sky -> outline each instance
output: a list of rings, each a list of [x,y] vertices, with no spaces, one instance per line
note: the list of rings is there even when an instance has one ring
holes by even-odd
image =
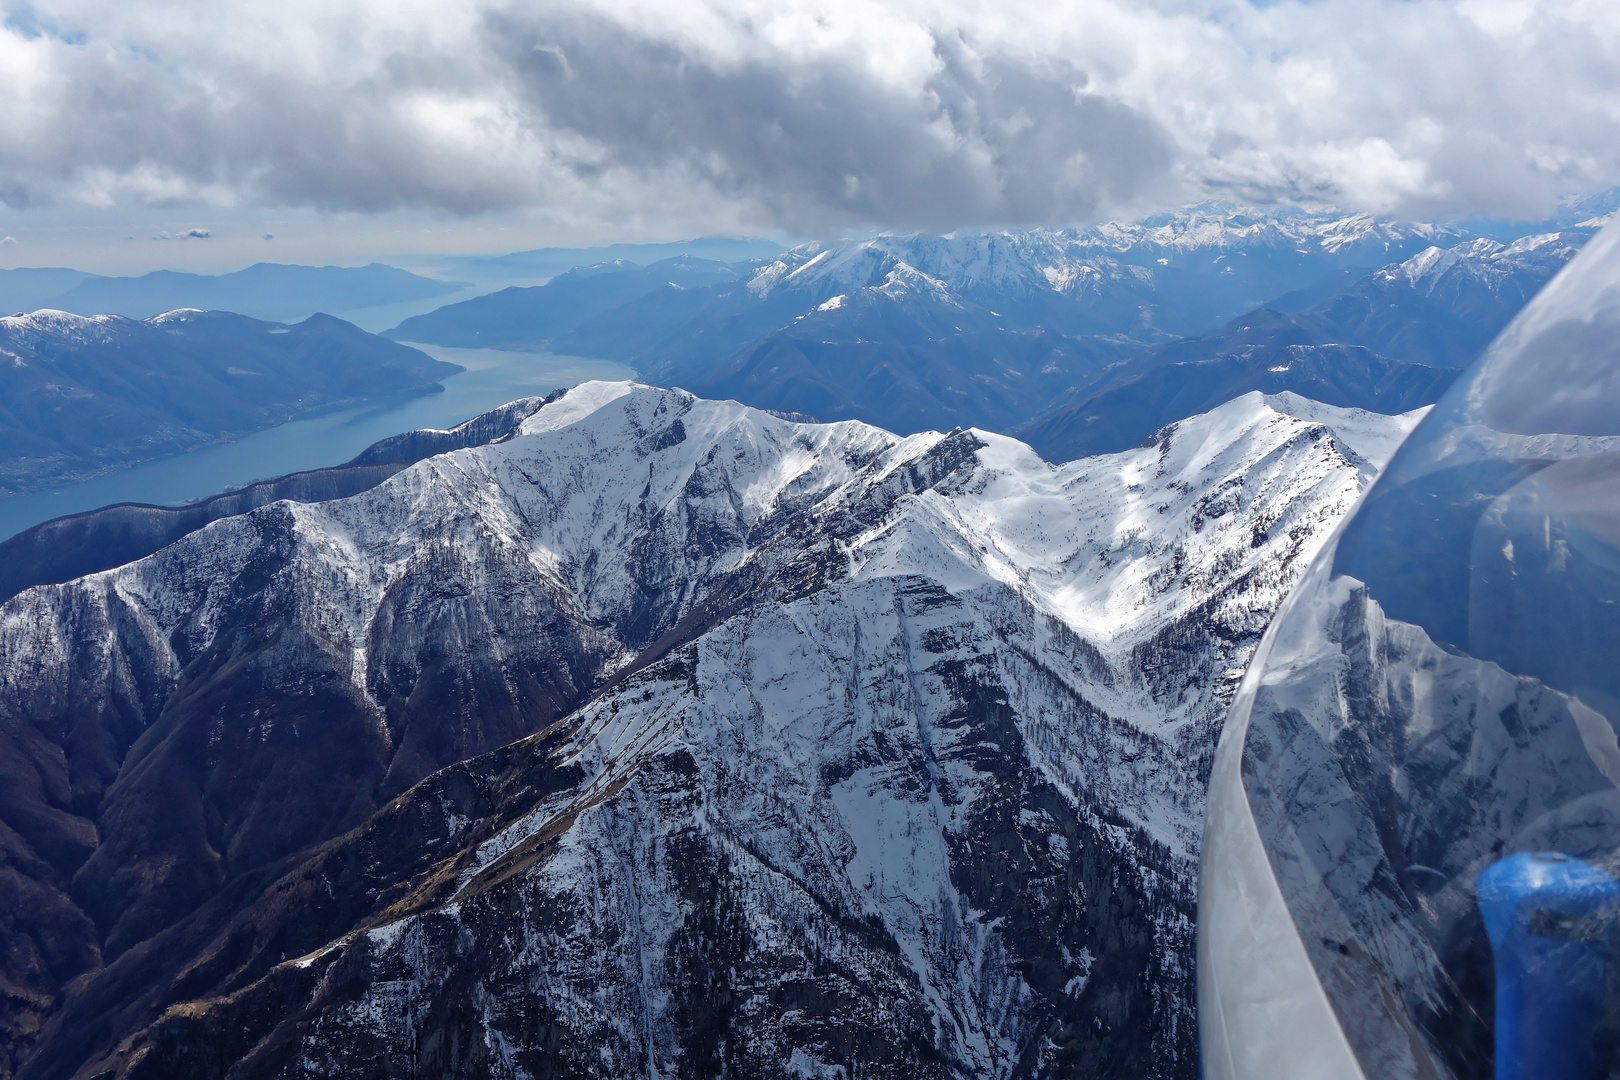
[[[1545,216],[1561,197],[1620,184],[1620,5],[1610,0],[998,0],[989,3],[821,0],[208,0],[0,0],[0,266],[70,265],[108,273],[152,268],[229,269],[255,261],[429,263],[436,255],[723,234],[813,239],[872,229],[939,230],[1070,224],[1134,216],[1214,197],[1252,203],[1313,201],[1410,218]]]

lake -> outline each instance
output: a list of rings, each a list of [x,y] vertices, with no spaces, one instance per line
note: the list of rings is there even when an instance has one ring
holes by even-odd
[[[376,441],[399,432],[421,428],[447,428],[516,398],[543,394],[593,379],[627,379],[636,375],[632,368],[612,361],[555,354],[455,348],[409,343],[434,357],[462,365],[468,370],[443,380],[445,392],[307,416],[236,440],[144,463],[55,490],[0,498],[0,540],[48,519],[119,502],[179,505],[254,481],[345,462]]]

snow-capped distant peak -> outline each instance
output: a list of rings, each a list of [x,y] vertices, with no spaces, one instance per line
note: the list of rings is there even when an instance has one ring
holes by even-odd
[[[37,329],[52,330],[93,325],[120,318],[112,315],[84,316],[57,309],[45,308],[29,313],[21,313],[10,316],[0,317],[0,323],[9,329]]]
[[[186,307],[170,310],[151,317],[145,321],[154,326],[160,326],[175,322],[186,322],[197,316],[206,314],[205,309]]]
[[[1528,235],[1508,244],[1481,237],[1447,247],[1431,246],[1404,261],[1377,271],[1378,278],[1387,283],[1399,283],[1430,295],[1442,282],[1455,275],[1464,275],[1489,286],[1527,270],[1544,275],[1569,259],[1581,244],[1579,238],[1573,240],[1561,232]]]
[[[892,299],[899,300],[924,295],[941,302],[954,303],[950,288],[943,280],[932,276],[904,262],[898,262],[885,277],[882,284],[874,287],[874,291]]]
[[[41,309],[30,313],[0,317],[0,335],[12,341],[25,342],[31,339],[47,339],[65,343],[106,338],[118,325],[132,322],[122,316],[114,315],[84,316],[56,309]]]
[[[756,272],[746,286],[757,295],[764,297],[783,288],[826,295],[879,285],[898,260],[877,240],[843,242],[825,247],[813,245],[797,248]]]
[[[888,274],[903,266],[937,282],[952,294],[978,302],[996,294],[1019,296],[1053,293],[1072,298],[1115,291],[1138,297],[1154,296],[1168,267],[1202,266],[1238,280],[1273,256],[1293,261],[1303,256],[1329,264],[1363,258],[1382,264],[1411,251],[1417,243],[1446,247],[1473,237],[1463,229],[1425,223],[1403,223],[1366,214],[1347,214],[1325,206],[1258,209],[1212,202],[1135,223],[1113,222],[1077,229],[1048,228],[944,234],[891,234],[798,247],[753,273],[746,286],[759,297],[787,287],[815,294],[817,300],[883,285]]]

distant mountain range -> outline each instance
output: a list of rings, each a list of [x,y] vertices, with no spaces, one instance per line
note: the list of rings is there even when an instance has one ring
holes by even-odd
[[[21,312],[47,308],[85,315],[116,314],[139,320],[180,308],[228,311],[270,321],[299,321],[319,311],[329,314],[444,296],[466,289],[467,283],[437,280],[379,263],[358,267],[320,267],[259,263],[236,272],[213,276],[162,270],[135,277],[105,277],[60,268],[0,270],[0,309]]]
[[[828,419],[880,416],[900,432],[970,424],[1005,431],[1042,409],[1076,382],[1130,353],[1136,343],[1113,335],[1067,335],[1040,325],[1020,325],[983,305],[962,299],[940,281],[901,263],[885,273],[880,284],[839,293],[733,352],[718,364],[704,365],[688,354],[669,366],[663,377],[715,398],[731,398],[769,408],[801,410]],[[771,297],[763,311],[780,301]]]
[[[0,495],[40,489],[278,424],[300,414],[334,404],[438,389],[438,379],[462,369],[364,331],[331,316],[317,315],[291,327],[234,314],[181,309],[142,322],[113,314],[90,317],[48,310],[0,319]]]
[[[771,258],[726,263],[692,256],[641,266],[623,259],[571,271],[542,286],[506,290],[410,319],[386,334],[405,341],[545,350],[619,360],[656,380],[765,408],[803,411],[829,420],[855,418],[901,432],[972,425],[1019,432],[1053,460],[1133,446],[1156,428],[1251,390],[1296,392],[1345,406],[1397,412],[1428,403],[1592,233],[1591,224],[1500,242],[1456,226],[1404,223],[1361,215],[1211,204],[1135,223],[977,234],[888,236],[795,248]]]
[[[903,265],[943,283],[959,299],[982,306],[1020,325],[1042,325],[1066,334],[1124,334],[1145,339],[1201,332],[1282,293],[1305,286],[1348,266],[1375,268],[1439,243],[1452,244],[1472,235],[1450,226],[1400,223],[1371,217],[1285,208],[1266,212],[1223,204],[1211,204],[1130,224],[1112,223],[1079,230],[1046,229],[982,234],[884,236],[829,245],[807,244],[773,257],[741,261],[747,282],[712,284],[706,293],[674,305],[650,295],[612,312],[613,319],[581,330],[574,341],[626,362],[667,363],[684,350],[673,344],[649,356],[639,342],[616,338],[613,325],[638,327],[649,321],[678,329],[683,321],[711,325],[741,306],[785,295],[817,304],[855,289],[881,286],[889,272]],[[518,323],[508,329],[515,346],[557,345],[561,329],[533,293],[537,313],[520,338]],[[455,304],[436,313],[435,333],[464,333],[483,312]],[[419,340],[450,344],[421,336],[430,324],[412,324]],[[685,247],[681,253],[701,258],[699,251]]]
[[[662,243],[626,243],[580,248],[551,247],[498,255],[457,256],[443,261],[448,273],[488,279],[545,279],[578,267],[622,261],[644,265],[686,255],[711,261],[734,262],[773,257],[784,249],[782,244],[767,239],[712,236],[690,240]]]
[[[618,360],[658,381],[768,409],[871,422],[902,433],[973,426],[1018,433],[1052,461],[1124,449],[1162,426],[1251,390],[1298,393],[1346,407],[1398,413],[1430,401],[1592,233],[1592,222],[1501,242],[1445,226],[1294,209],[1264,211],[1212,203],[1137,223],[975,234],[883,236],[774,252],[765,241],[719,239],[615,249],[667,256],[642,265],[621,257],[559,272],[544,285],[504,289],[406,319],[386,336],[439,345],[549,351]],[[186,401],[152,406],[149,387],[192,383],[199,353],[167,371],[149,349],[148,386],[88,386],[88,352],[77,380],[51,376],[27,394],[96,392],[104,412],[94,425],[57,424],[67,414],[25,420],[21,398],[5,404],[11,449],[5,491],[36,487],[278,422],[312,405],[433,385],[439,376],[409,365],[336,390],[331,369],[288,378],[277,390],[233,399],[225,369],[260,370],[267,365],[215,358],[212,389],[197,399],[220,405],[210,418],[185,414]],[[149,314],[178,304],[263,313],[380,304],[447,293],[460,287],[384,266],[312,268],[262,264],[219,277],[160,272],[137,278],[100,278],[61,268],[0,273],[0,292],[32,296],[56,289],[60,305],[80,312]],[[533,270],[601,253],[593,249],[546,249],[500,257]],[[379,359],[384,344],[349,328],[361,369]]]

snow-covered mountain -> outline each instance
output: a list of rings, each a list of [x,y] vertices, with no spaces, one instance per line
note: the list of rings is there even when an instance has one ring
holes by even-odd
[[[892,257],[964,291],[1045,286],[1059,292],[1077,292],[1088,281],[1119,277],[1142,278],[1118,268],[1132,265],[1151,272],[1166,257],[1214,259],[1264,251],[1352,258],[1387,263],[1392,255],[1472,235],[1465,229],[1447,225],[1400,222],[1364,214],[1347,215],[1330,208],[1277,207],[1264,210],[1216,201],[1132,223],[1114,222],[1073,229],[1047,228],[981,233],[888,235],[827,246],[814,244],[785,251],[755,277],[755,288],[792,279],[833,278],[847,285],[868,284],[884,256]],[[1242,271],[1223,267],[1218,272],[1232,276]]]
[[[138,563],[19,595],[0,608],[0,853],[7,925],[4,1075],[159,1077],[356,1075],[1195,1076],[1190,921],[1200,802],[1220,718],[1270,612],[1415,421],[1253,393],[1160,432],[1149,446],[1054,468],[1017,441],[971,428],[901,437],[858,423],[815,424],[636,384],[589,383],[536,408],[502,440],[424,459],[361,495],[319,503],[279,502],[214,522]]]
[[[1267,247],[1346,254],[1359,258],[1383,256],[1414,245],[1429,246],[1450,237],[1467,235],[1468,230],[1454,225],[1398,221],[1363,213],[1346,213],[1326,205],[1258,208],[1217,200],[1144,219],[1138,223],[1105,223],[1083,231],[1089,244],[1127,256],[1147,254],[1154,257],[1162,250],[1195,251]]]
[[[998,308],[1017,308],[1038,301],[1048,317],[1072,308],[1056,327],[1071,332],[1123,332],[1154,326],[1178,335],[1199,332],[1283,293],[1308,284],[1340,267],[1377,267],[1440,244],[1450,246],[1473,235],[1455,226],[1402,222],[1322,208],[1314,210],[1288,207],[1260,210],[1217,201],[1134,223],[1106,223],[1082,229],[1043,228],[1005,232],[886,236],[792,249],[755,273],[748,286],[761,295],[782,288],[821,293],[879,286],[888,273],[901,265],[931,277],[963,297]]]

